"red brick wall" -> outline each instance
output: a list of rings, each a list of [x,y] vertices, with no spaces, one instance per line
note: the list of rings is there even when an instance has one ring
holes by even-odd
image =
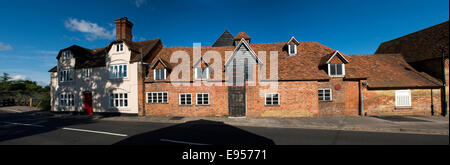
[[[223,116],[228,114],[228,96],[227,87],[225,86],[220,87],[216,86],[209,87],[205,86],[192,86],[192,83],[182,83],[190,87],[182,86],[176,87],[169,83],[145,83],[145,92],[161,92],[168,91],[168,104],[150,104],[146,103],[145,106],[147,116],[213,116]],[[196,105],[196,93],[210,93],[210,105]],[[192,93],[192,105],[179,105],[179,93]]]
[[[319,114],[318,95],[317,88],[318,90],[318,83],[315,81],[296,81],[294,82],[278,82],[278,90],[268,90],[260,95],[260,91],[268,88],[261,86],[253,86],[247,87],[247,117],[295,117],[316,116]],[[280,105],[265,105],[265,98],[264,93],[280,93]]]
[[[342,81],[342,79],[333,79],[328,82],[319,82],[319,88],[332,88],[332,101],[319,101],[319,111],[321,116],[334,115],[359,115],[359,90],[358,81]],[[337,87],[340,86],[340,90],[339,87]]]
[[[364,94],[364,111],[371,115],[431,115],[433,104],[434,115],[440,115],[441,113],[440,89],[411,89],[411,108],[395,108],[395,90],[365,90],[363,96]]]

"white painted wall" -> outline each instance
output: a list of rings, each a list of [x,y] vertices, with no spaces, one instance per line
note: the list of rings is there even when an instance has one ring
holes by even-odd
[[[74,70],[75,74],[73,82],[59,82],[57,74],[52,72],[52,111],[74,111],[83,112],[83,93],[87,91],[92,92],[93,100],[93,112],[115,112],[137,114],[138,112],[138,85],[137,68],[138,63],[129,64],[130,55],[130,51],[124,43],[124,52],[116,52],[116,49],[114,45],[108,53],[106,60],[106,67],[100,67],[92,68],[91,78],[85,78],[83,75],[83,69]],[[128,93],[128,108],[118,108],[110,107],[109,102],[109,94],[112,92]],[[127,78],[114,79],[110,79],[108,67],[113,64],[127,64]],[[63,92],[73,93],[75,106],[73,107],[59,107],[59,94]],[[75,59],[72,58],[70,61],[58,61],[58,69],[63,69],[74,68],[75,64]]]

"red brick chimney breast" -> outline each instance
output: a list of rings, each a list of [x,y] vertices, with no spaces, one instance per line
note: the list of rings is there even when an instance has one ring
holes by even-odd
[[[132,31],[133,23],[129,21],[127,17],[122,17],[124,18],[117,19],[115,20],[116,28],[116,39],[119,40],[123,40],[132,41],[133,36],[132,35]]]

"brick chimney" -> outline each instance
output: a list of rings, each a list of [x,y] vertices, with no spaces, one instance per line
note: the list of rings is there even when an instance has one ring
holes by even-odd
[[[127,17],[122,17],[124,18],[117,19],[115,20],[116,28],[116,34],[117,40],[123,40],[132,41],[133,36],[132,35],[132,31],[133,23],[129,21]]]

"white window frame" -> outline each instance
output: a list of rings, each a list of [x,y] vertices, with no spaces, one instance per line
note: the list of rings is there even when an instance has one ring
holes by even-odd
[[[288,52],[289,56],[293,56],[297,55],[297,45],[293,44],[295,45],[292,45],[288,44]],[[294,46],[294,54],[291,54],[291,46]]]
[[[123,52],[123,47],[124,47],[123,43],[119,43],[117,44],[116,45],[116,52]]]
[[[157,70],[161,70],[159,69],[155,69],[153,70],[154,72],[153,76],[154,80],[166,80],[167,76],[167,71],[165,67],[164,69],[164,78],[162,79],[156,79],[157,76],[156,71]]]
[[[211,102],[210,95],[209,93],[196,93],[196,105],[210,105]],[[208,102],[208,104],[203,103],[205,102],[203,95],[206,94],[207,94]],[[198,101],[199,98],[199,95],[203,96],[201,97],[202,99],[200,104],[198,103],[199,99]]]
[[[65,60],[70,59],[71,51],[70,50],[66,50],[62,52],[62,59]]]
[[[58,97],[59,97],[58,104],[59,107],[74,107],[75,104],[74,99],[74,94],[70,93],[60,93]],[[64,104],[61,104],[61,102],[64,102]]]
[[[281,98],[279,93],[265,93],[264,102],[265,105],[270,106],[276,106],[281,104],[280,102]],[[274,102],[273,95],[278,95],[278,103],[276,104],[272,103]],[[267,101],[268,95],[272,95],[271,98],[271,104],[267,104]]]
[[[198,78],[198,74],[197,73],[199,68],[197,66],[194,71],[194,74],[195,80],[208,80],[210,75],[209,76],[209,72],[210,68],[208,67],[204,68],[206,69],[206,78]]]
[[[109,75],[110,79],[117,79],[128,78],[128,65],[126,64],[110,64],[109,67],[108,72],[109,70]],[[120,73],[122,73],[122,74],[120,77]]]
[[[58,75],[59,73],[58,78],[59,82],[72,82],[74,79],[74,73],[73,69],[67,69],[63,70],[59,70]]]
[[[318,99],[320,102],[333,101],[333,93],[331,88],[319,88],[318,91],[318,96],[317,94],[318,98]],[[330,100],[326,100],[325,93],[326,90],[329,90],[330,92]],[[323,92],[323,99],[321,100],[320,101],[319,92],[321,89]]]
[[[409,90],[396,90],[395,93],[395,106],[398,107],[410,107],[412,103],[411,100],[411,91]],[[406,102],[399,97],[409,97],[407,98],[406,99]],[[404,98],[402,98],[404,99],[406,98]]]
[[[82,73],[84,78],[91,78],[92,70],[92,68],[83,68]]]
[[[147,92],[146,95],[146,100],[147,104],[168,104],[169,102],[169,96],[167,91],[162,91],[164,92]],[[159,102],[158,98],[158,94],[162,95],[161,96],[161,102]],[[153,100],[153,95],[156,95],[156,100]],[[166,94],[167,98],[167,99],[164,99],[164,93]],[[152,97],[149,97],[149,95],[150,93]],[[151,100],[148,99],[151,98]],[[166,100],[166,102],[164,101]],[[192,103],[192,100],[191,101]]]
[[[128,108],[129,102],[129,93],[121,93],[113,92],[109,94],[109,107],[112,108]],[[115,95],[119,96],[116,99]],[[116,102],[117,100],[117,105],[115,104]],[[122,106],[121,104],[122,102]],[[126,102],[126,106],[125,104]]]
[[[340,77],[345,76],[345,64],[341,64],[342,66],[342,74],[340,75],[332,75],[331,72],[331,65],[334,65],[332,64],[328,64],[328,75],[332,77]],[[337,66],[336,68],[336,74],[337,72]]]
[[[179,105],[192,105],[193,100],[192,95],[192,93],[180,93],[179,96]],[[190,100],[191,98],[190,104],[187,104],[187,95],[190,95]],[[184,99],[184,104],[182,104],[182,101],[181,96],[184,95],[185,101]]]

